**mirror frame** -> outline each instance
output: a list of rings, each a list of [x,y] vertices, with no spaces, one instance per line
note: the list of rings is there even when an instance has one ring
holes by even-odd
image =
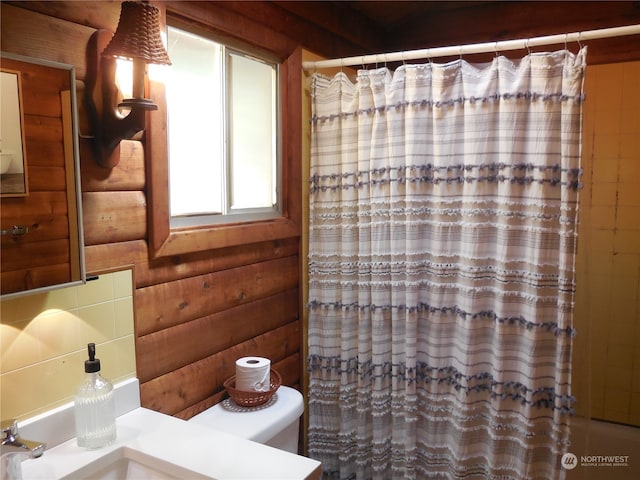
[[[82,195],[80,175],[80,155],[78,123],[78,107],[76,91],[76,74],[74,65],[30,57],[0,50],[0,58],[13,60],[67,71],[69,76],[70,132],[64,132],[64,144],[71,144],[71,159],[65,154],[65,166],[67,182],[67,193],[70,239],[70,261],[73,266],[76,262],[74,249],[77,253],[77,273],[72,270],[72,277],[69,282],[39,287],[0,295],[0,300],[4,300],[31,294],[47,292],[52,290],[86,283],[86,270],[84,250],[84,240],[82,206]],[[73,167],[73,172],[68,171],[69,167]],[[23,146],[26,152],[26,142]],[[74,213],[71,209],[76,208]]]

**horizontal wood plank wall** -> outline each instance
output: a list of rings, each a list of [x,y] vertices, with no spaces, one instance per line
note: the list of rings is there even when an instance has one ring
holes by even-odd
[[[234,372],[234,359],[253,353],[271,358],[287,385],[301,385],[300,265],[302,261],[297,237],[150,260],[148,245],[148,204],[150,196],[146,179],[144,137],[122,142],[119,149],[120,164],[109,171],[96,165],[91,156],[87,118],[80,104],[81,166],[87,270],[95,274],[123,267],[134,267],[134,304],[137,362],[143,405],[186,419],[223,399],[222,382]],[[379,26],[365,24],[361,15],[343,8],[328,12],[322,8],[322,2],[311,3],[307,10],[301,2],[184,2],[161,2],[161,6],[189,21],[245,40],[256,45],[270,45],[284,58],[299,46],[329,58],[361,53],[377,53],[381,50]],[[66,1],[1,2],[1,38],[3,50],[76,65],[78,99],[82,99],[86,72],[86,45],[97,28],[114,30],[120,14],[120,2]],[[43,186],[51,178],[57,185],[61,180],[52,165],[43,165],[45,170],[33,173],[35,185]],[[49,148],[47,138],[55,129],[42,128],[28,141],[42,152]],[[53,210],[61,208],[55,192],[34,191],[32,196]],[[564,31],[581,30],[581,24],[571,23],[574,5],[566,5]],[[517,34],[520,25],[501,17],[492,10],[492,14]],[[446,27],[458,35],[452,42],[464,43],[465,29]],[[429,38],[427,47],[443,43],[437,38]],[[502,28],[494,22],[481,22],[472,15],[474,22]],[[489,32],[484,39],[499,38],[500,32]],[[64,227],[53,221],[48,227],[55,231]],[[625,24],[625,18],[612,19],[609,24]],[[36,166],[38,161],[35,152],[29,160]],[[415,34],[432,33],[431,29],[422,29]],[[519,37],[531,34],[527,29]]]
[[[96,274],[122,267],[134,268],[134,306],[137,365],[143,406],[187,419],[225,398],[222,382],[234,373],[236,358],[247,355],[258,355],[270,358],[286,384],[299,388],[301,372],[300,273],[299,238],[254,243],[216,250],[179,255],[151,260],[148,249],[146,173],[144,139],[123,141],[119,148],[120,163],[110,171],[100,167],[93,161],[86,115],[80,104],[80,157],[86,264],[89,273]],[[116,29],[121,2],[2,2],[2,49],[76,65],[78,98],[83,99],[86,70],[85,47],[96,28]],[[264,27],[261,33],[264,37],[279,36],[283,55],[296,48],[298,41]],[[236,22],[241,21],[241,14],[234,5],[226,14]],[[43,130],[33,141],[41,143],[53,130]],[[47,173],[35,177],[36,183],[46,182]],[[42,203],[55,206],[54,198],[42,198]],[[74,38],[74,48],[66,48],[66,38]],[[31,41],[22,32],[32,32],[35,40]],[[191,12],[194,5],[184,5]]]

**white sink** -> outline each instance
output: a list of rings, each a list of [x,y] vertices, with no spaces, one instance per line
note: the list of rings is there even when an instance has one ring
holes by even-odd
[[[140,407],[138,381],[134,379],[116,385],[117,438],[114,444],[100,449],[88,450],[79,447],[74,436],[74,408],[72,402],[20,425],[20,434],[27,438],[47,443],[47,449],[40,458],[21,460],[21,472],[23,480],[93,479],[98,480],[167,480],[184,479],[195,480],[210,479],[312,480],[320,478],[320,462],[247,440],[240,437]]]
[[[64,476],[60,480],[84,479],[101,480],[164,480],[197,479],[206,479],[210,478],[193,471],[166,461],[126,447],[121,447]]]

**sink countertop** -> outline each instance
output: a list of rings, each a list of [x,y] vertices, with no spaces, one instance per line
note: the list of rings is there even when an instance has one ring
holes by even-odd
[[[95,450],[88,450],[78,447],[74,438],[46,451],[41,458],[22,461],[23,480],[41,479],[50,480],[65,476],[121,447],[127,447],[214,479],[259,480],[312,480],[320,477],[320,462],[280,450],[144,408],[139,407],[117,418],[117,440],[113,445]]]

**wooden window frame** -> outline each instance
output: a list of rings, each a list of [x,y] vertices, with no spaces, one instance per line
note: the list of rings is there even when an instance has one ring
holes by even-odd
[[[302,49],[298,48],[281,62],[279,75],[282,140],[282,173],[281,216],[274,219],[171,229],[170,224],[169,195],[169,173],[167,139],[167,118],[166,97],[164,83],[149,81],[149,95],[158,106],[158,110],[147,114],[146,145],[145,159],[146,163],[149,234],[149,250],[151,258],[155,258],[301,236],[302,186],[301,182],[302,158],[302,114],[301,101]]]

